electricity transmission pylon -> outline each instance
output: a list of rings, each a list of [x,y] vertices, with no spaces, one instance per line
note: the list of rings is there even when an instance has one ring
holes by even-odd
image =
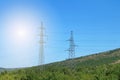
[[[44,39],[45,34],[44,36],[44,30],[45,28],[43,26],[43,22],[41,22],[40,33],[40,48],[39,52],[40,50],[39,55],[39,65],[43,65],[44,63],[44,42],[45,44]]]
[[[68,40],[69,42],[69,49],[67,50],[69,53],[69,54],[68,58],[71,59],[75,58],[75,48],[76,46],[74,42],[73,31],[71,31],[70,39]]]

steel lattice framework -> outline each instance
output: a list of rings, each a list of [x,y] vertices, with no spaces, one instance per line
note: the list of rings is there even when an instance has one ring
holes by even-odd
[[[40,50],[39,55],[39,65],[43,65],[44,63],[44,42],[45,44],[44,39],[45,34],[44,36],[44,30],[45,28],[43,26],[43,22],[41,22],[40,33],[40,48],[39,52]]]
[[[74,42],[73,31],[71,31],[70,39],[68,40],[69,42],[69,49],[67,50],[69,53],[68,59],[69,57],[69,59],[73,59],[75,56],[75,48],[76,46]]]

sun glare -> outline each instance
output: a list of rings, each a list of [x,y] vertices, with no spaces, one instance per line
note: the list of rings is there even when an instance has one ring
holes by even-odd
[[[7,31],[7,36],[9,40],[10,40],[17,45],[18,44],[22,44],[20,45],[24,44],[25,46],[25,42],[27,44],[29,42],[33,39],[35,33],[34,32],[35,28],[35,24],[37,24],[37,20],[38,20],[35,14],[33,12],[35,11],[24,9],[17,10],[15,9],[14,11],[14,9],[8,14],[6,14],[5,23],[6,28],[7,26],[6,30],[7,29],[6,33]]]
[[[27,36],[27,31],[23,29],[20,29],[16,31],[16,37],[20,39],[25,39]]]

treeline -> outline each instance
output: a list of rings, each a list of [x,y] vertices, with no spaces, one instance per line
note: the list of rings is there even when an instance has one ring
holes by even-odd
[[[63,62],[58,62],[41,66],[39,66],[28,68],[22,69],[18,69],[11,71],[5,71],[0,73],[0,80],[120,80],[120,49],[115,49],[117,50],[113,50],[101,53],[88,56],[78,58],[69,60],[61,61]]]
[[[37,68],[33,67],[35,68],[22,69],[15,71],[17,70],[10,72],[5,71],[1,73],[0,74],[0,80],[120,80],[120,64],[112,64],[110,65],[105,65],[90,67],[92,66],[85,67],[87,66],[83,67],[77,66],[73,68],[67,67],[64,66],[64,67],[53,66],[49,67],[44,67],[43,69]]]

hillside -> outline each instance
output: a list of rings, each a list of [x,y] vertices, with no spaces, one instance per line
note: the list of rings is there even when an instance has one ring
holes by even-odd
[[[6,70],[4,68],[0,68],[0,72],[2,72]]]
[[[1,73],[0,74],[0,80],[120,80],[120,49],[114,49],[116,50],[105,51],[107,52],[98,53],[91,55],[86,56],[73,59],[69,60],[62,61],[44,65],[42,66],[37,66],[29,68],[20,69],[11,71],[5,71]]]

